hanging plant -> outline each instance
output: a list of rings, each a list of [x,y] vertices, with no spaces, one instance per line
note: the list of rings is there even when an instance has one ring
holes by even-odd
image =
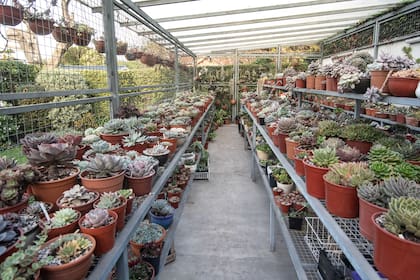
[[[15,1],[13,1],[13,5],[7,5],[8,0],[2,0],[4,1],[0,1],[0,23],[4,25],[12,26],[16,26],[22,22],[24,16],[23,7],[19,2]]]

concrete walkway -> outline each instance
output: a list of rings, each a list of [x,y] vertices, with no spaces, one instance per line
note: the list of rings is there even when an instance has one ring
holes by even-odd
[[[215,142],[210,144],[209,148],[210,156],[210,181],[194,181],[192,188],[175,236],[176,261],[166,266],[159,276],[159,280],[213,280],[225,279],[234,280],[238,279],[255,280],[271,279],[282,280],[292,280],[297,278],[286,248],[279,234],[277,241],[277,248],[275,252],[269,252],[269,203],[267,195],[260,182],[253,183],[250,178],[250,152],[244,150],[243,140],[240,136],[236,125],[228,125],[220,128],[216,131],[217,135]]]

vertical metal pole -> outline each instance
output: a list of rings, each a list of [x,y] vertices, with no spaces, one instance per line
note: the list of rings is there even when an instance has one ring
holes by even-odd
[[[324,56],[324,43],[321,43],[320,48],[320,62],[322,65],[322,63]]]
[[[195,94],[196,90],[196,86],[195,82],[196,84],[195,80],[197,76],[197,58],[195,57],[193,57],[193,82],[192,80],[193,86],[193,91]]]
[[[275,250],[276,245],[275,243],[276,227],[274,215],[274,211],[272,203],[268,203],[270,204],[269,224],[269,231],[270,247],[270,251],[274,252]]]
[[[361,106],[362,101],[360,100],[355,100],[355,106],[354,117],[355,119],[359,119],[360,118]]]
[[[233,98],[238,101],[236,103],[236,104],[232,106],[232,122],[236,120],[235,119],[238,114],[238,108],[239,104],[238,100],[239,92],[239,54],[237,49],[235,50],[234,65],[234,94]]]
[[[106,60],[107,70],[108,84],[110,91],[112,95],[111,106],[111,110],[110,117],[113,118],[117,114],[120,103],[119,94],[118,95],[119,90],[118,73],[117,62],[115,29],[114,20],[114,2],[107,0],[102,0],[102,3],[104,11],[103,15],[104,31],[105,38]]]
[[[179,86],[179,63],[178,58],[179,60],[178,54],[179,56],[178,52],[178,48],[179,47],[175,46],[175,82],[176,92],[178,92]]]
[[[121,256],[119,258],[117,262],[117,279],[126,280],[130,279],[129,278],[128,265],[128,256],[127,249],[125,249]]]
[[[281,71],[282,67],[281,60],[281,47],[279,44],[277,47],[277,58],[276,69],[276,73],[282,72]]]
[[[380,26],[379,21],[376,21],[374,26],[373,33],[373,52],[374,50],[373,57],[375,59],[377,59],[378,55],[379,42],[379,38]]]
[[[252,139],[250,144],[251,148],[252,157],[251,158],[251,178],[254,183],[256,180],[256,173],[257,169],[256,162],[254,158],[256,143],[256,126],[255,122],[253,122],[252,133]]]
[[[298,98],[298,107],[302,107],[302,101],[303,95],[302,97],[303,93],[301,92],[297,92]]]

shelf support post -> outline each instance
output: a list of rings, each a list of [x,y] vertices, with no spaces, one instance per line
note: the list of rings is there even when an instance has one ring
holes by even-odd
[[[252,137],[251,142],[253,143],[250,143],[252,155],[257,151],[255,151],[256,145],[256,124],[257,123],[253,122],[252,131]],[[255,160],[251,157],[251,178],[254,183],[256,180],[256,174],[257,168]]]
[[[270,207],[269,224],[269,231],[270,247],[270,251],[273,252],[274,252],[276,248],[275,239],[276,231],[275,222],[274,211],[272,203],[270,203]],[[255,163],[255,160],[254,161]]]
[[[297,92],[298,98],[298,107],[302,107],[302,103],[303,95],[302,97],[303,93],[301,92]]]
[[[277,57],[276,70],[276,74],[280,72],[282,70],[281,57],[281,45],[278,45],[277,48]]]
[[[193,77],[192,81],[193,87],[193,91],[195,94],[196,90],[196,85],[197,69],[197,58],[195,57],[193,57]]]
[[[379,40],[380,25],[378,20],[376,20],[375,23],[373,31],[373,52],[374,50],[373,57],[375,59],[377,59],[378,56]]]
[[[362,100],[358,99],[356,100],[355,101],[355,106],[354,117],[355,119],[359,119],[360,117],[361,108],[361,104]]]
[[[175,46],[175,62],[174,60],[175,64],[175,82],[176,92],[178,92],[179,88],[179,63],[178,58],[179,60],[178,48],[179,47]]]
[[[113,118],[117,114],[120,103],[119,93],[118,70],[117,62],[116,45],[115,46],[116,39],[115,35],[114,14],[114,1],[102,0],[103,11],[103,19],[105,40],[106,48],[106,58],[107,72],[108,86],[110,90],[112,97],[110,107],[110,118]]]
[[[127,249],[125,249],[122,254],[119,258],[117,262],[117,279],[129,280],[128,265],[128,254]]]
[[[238,49],[235,49],[234,64],[234,79],[233,77],[234,84],[234,88],[233,97],[236,101],[238,101],[239,85],[239,56]],[[238,105],[239,102],[236,102],[236,104],[235,105],[231,105],[232,107],[232,122],[234,122],[238,113],[237,111]]]

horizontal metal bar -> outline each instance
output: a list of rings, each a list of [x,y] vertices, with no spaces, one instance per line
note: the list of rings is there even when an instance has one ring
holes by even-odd
[[[197,1],[199,0],[148,0],[145,1],[141,1],[135,2],[133,3],[139,7],[139,8],[146,7],[156,6],[163,5],[180,3]],[[98,7],[93,7],[92,10],[95,13],[101,13],[102,11],[102,6],[96,6]],[[120,10],[118,9],[113,9],[116,10]]]
[[[244,109],[255,124],[257,128],[283,167],[288,173],[294,182],[298,190],[305,198],[326,228],[345,254],[356,271],[358,272],[362,279],[377,280],[381,279],[373,268],[337,223],[331,215],[325,208],[320,201],[307,193],[306,184],[301,177],[296,174],[294,168],[274,144],[263,127],[259,123],[251,113],[245,106]]]
[[[1,93],[0,96],[0,100],[19,100],[23,99],[42,98],[49,97],[66,96],[77,95],[90,94],[109,93],[111,89],[107,88],[103,88],[105,89],[90,89],[82,90],[62,91],[51,91],[46,92],[44,91],[40,92],[36,92],[14,93]]]
[[[157,18],[156,21],[159,22],[169,22],[187,20],[203,18],[223,16],[231,15],[244,14],[248,13],[269,11],[276,10],[280,10],[290,8],[294,8],[311,6],[323,4],[327,4],[339,2],[347,2],[350,0],[312,0],[314,1],[288,3],[284,4],[267,6],[263,6],[248,8],[222,11],[205,13],[197,14],[192,14],[180,16],[176,16],[164,18]]]
[[[176,87],[172,87],[174,88],[162,89],[153,90],[144,92],[137,92],[122,94],[119,95],[121,99],[122,98],[133,97],[143,95],[155,93],[162,92],[167,92],[176,91]]]
[[[35,111],[47,109],[50,109],[63,107],[76,105],[81,104],[87,104],[95,102],[106,101],[110,101],[112,97],[110,96],[106,96],[104,97],[96,97],[69,101],[59,102],[44,103],[38,104],[25,105],[13,107],[6,107],[0,108],[0,115],[5,115],[16,114]]]
[[[191,143],[194,136],[213,104],[214,100],[192,130],[184,145],[175,154],[163,173],[155,183],[150,194],[137,210],[133,214],[116,239],[114,247],[106,254],[102,256],[92,273],[89,275],[88,280],[98,280],[107,279],[117,261],[126,248],[131,237],[136,230],[140,222],[144,219],[156,197],[161,191],[177,166],[181,157]]]
[[[219,23],[200,25],[191,25],[183,27],[173,28],[166,29],[170,32],[188,31],[192,30],[205,29],[232,26],[236,26],[250,24],[258,23],[273,22],[296,19],[304,19],[309,20],[304,22],[304,25],[311,24],[309,18],[314,18],[322,16],[339,15],[350,13],[363,12],[385,8],[391,7],[395,4],[373,4],[375,5],[352,8],[347,8],[328,11],[314,12],[303,13],[294,15],[284,15],[279,17],[275,17],[255,19],[247,20],[235,21]],[[360,19],[364,17],[358,16],[352,16],[360,20]],[[346,19],[340,18],[335,21],[341,21]],[[332,19],[331,22],[335,22]],[[123,25],[124,26],[130,26],[128,25]]]

